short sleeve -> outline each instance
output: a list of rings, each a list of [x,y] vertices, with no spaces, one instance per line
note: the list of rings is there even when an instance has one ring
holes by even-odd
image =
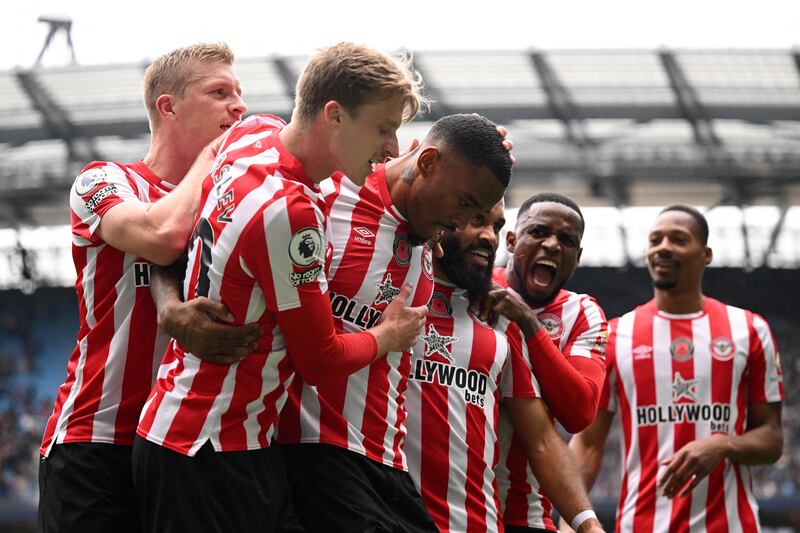
[[[77,246],[94,246],[99,244],[103,241],[95,234],[103,217],[110,208],[124,201],[139,201],[138,193],[122,168],[115,164],[97,162],[89,165],[77,176],[70,192],[71,221],[73,238],[73,243]]]
[[[779,353],[770,328],[766,321],[759,315],[753,313],[747,368],[747,378],[748,402],[755,403],[780,402],[784,399],[783,384]]]
[[[589,357],[604,361],[608,333],[607,322],[603,311],[594,299],[587,296],[581,300],[581,312],[578,319],[570,332],[570,337],[563,351],[566,356]]]
[[[617,319],[610,321],[608,326],[609,336],[605,351],[606,361],[606,376],[602,388],[597,410],[605,410],[611,412],[616,412],[617,408],[617,401],[615,389],[617,377],[616,356],[615,349],[616,341],[614,331]]]

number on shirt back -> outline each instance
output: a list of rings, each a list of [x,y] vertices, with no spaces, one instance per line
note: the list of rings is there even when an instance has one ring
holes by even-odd
[[[194,229],[192,240],[195,241],[199,236],[200,242],[200,263],[197,283],[195,291],[195,296],[199,296],[208,297],[210,281],[209,280],[209,270],[211,259],[212,248],[214,244],[214,231],[209,221],[205,218],[200,218]]]

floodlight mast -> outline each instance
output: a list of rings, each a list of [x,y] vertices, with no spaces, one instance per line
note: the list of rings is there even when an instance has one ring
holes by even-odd
[[[61,16],[49,16],[43,15],[38,18],[38,21],[49,25],[49,30],[42,48],[35,62],[34,67],[39,67],[44,54],[49,47],[55,34],[62,30],[66,35],[66,39],[71,55],[71,64],[76,66],[77,62],[74,47],[71,36],[72,18]]]

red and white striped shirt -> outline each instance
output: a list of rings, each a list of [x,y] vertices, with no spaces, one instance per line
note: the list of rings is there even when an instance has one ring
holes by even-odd
[[[429,306],[425,335],[421,336],[413,352],[406,399],[408,432],[405,444],[410,473],[432,518],[441,532],[473,532],[502,531],[497,488],[493,469],[497,461],[497,419],[500,397],[538,397],[538,384],[533,377],[525,344],[518,326],[502,318],[495,330],[468,313],[469,301],[464,291],[437,279]]]
[[[757,505],[751,490],[750,467],[725,460],[687,496],[667,499],[657,491],[656,484],[663,468],[660,464],[689,442],[717,433],[738,434],[746,432],[747,404],[783,401],[783,386],[778,354],[769,326],[760,315],[705,297],[702,311],[686,315],[674,315],[657,310],[654,299],[613,321],[608,346],[608,376],[600,408],[619,412],[622,430],[623,476],[616,523],[618,531],[731,531],[753,532],[760,530]]]
[[[96,232],[102,218],[112,207],[122,202],[152,203],[171,191],[175,186],[154,175],[141,161],[130,165],[107,162],[92,162],[78,175],[70,193],[70,202],[73,240],[72,253],[77,275],[75,288],[78,296],[80,322],[76,345],[68,363],[66,380],[59,389],[53,413],[47,422],[40,451],[41,455],[47,456],[55,443],[86,442],[132,445],[138,417],[152,385],[156,367],[169,339],[158,330],[155,307],[149,289],[151,264],[143,259],[110,246]]]
[[[326,206],[315,184],[305,175],[301,163],[282,146],[278,135],[283,122],[273,117],[255,115],[230,129],[210,176],[206,179],[190,251],[184,290],[186,298],[201,295],[224,303],[236,318],[236,324],[258,322],[266,333],[259,341],[256,352],[233,365],[211,364],[186,351],[173,341],[164,356],[156,384],[142,413],[137,433],[149,441],[189,456],[209,440],[216,451],[236,451],[268,448],[294,370],[276,319],[277,312],[305,306],[326,293],[325,269],[327,242],[325,234]]]
[[[499,437],[501,456],[496,471],[505,524],[557,531],[551,517],[552,505],[542,490],[531,469],[522,443],[514,433],[513,427],[505,412],[501,411],[499,423]],[[606,337],[608,333],[606,320],[603,311],[592,297],[562,289],[545,307],[534,310],[538,319],[560,352],[566,357],[594,358],[603,364]],[[557,376],[536,375],[537,380],[558,380]],[[559,398],[549,398],[546,403],[556,402]],[[531,353],[533,359],[537,353]]]
[[[374,326],[385,308],[407,280],[414,286],[409,305],[424,305],[429,301],[433,288],[432,256],[428,246],[412,246],[409,236],[409,224],[392,203],[383,166],[379,165],[360,188],[341,175],[325,181],[322,186],[329,209],[329,226],[333,251],[328,280],[335,326],[339,332],[357,332]],[[289,400],[281,416],[278,441],[282,443],[325,443],[345,448],[392,467],[407,470],[402,445],[406,435],[404,398],[410,367],[410,352],[392,352],[346,378],[330,380],[315,387],[308,386],[298,377],[291,386]]]

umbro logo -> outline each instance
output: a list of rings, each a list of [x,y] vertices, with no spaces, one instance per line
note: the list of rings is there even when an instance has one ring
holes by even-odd
[[[370,246],[374,245],[372,240],[375,236],[374,232],[369,229],[365,227],[355,227],[352,231],[356,234],[354,238],[355,241]]]

